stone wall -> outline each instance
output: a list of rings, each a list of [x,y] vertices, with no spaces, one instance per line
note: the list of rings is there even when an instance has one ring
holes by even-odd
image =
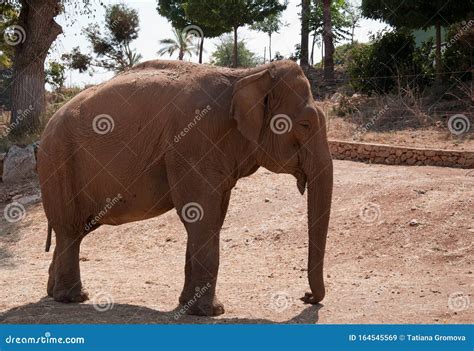
[[[405,147],[390,145],[359,143],[334,140],[330,140],[329,144],[332,155],[334,159],[358,161],[373,163],[396,165],[422,165],[452,167],[463,168],[474,168],[474,151],[461,151]]]

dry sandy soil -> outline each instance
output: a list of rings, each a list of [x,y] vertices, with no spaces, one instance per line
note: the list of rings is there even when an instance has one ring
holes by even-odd
[[[372,165],[335,160],[335,190],[325,268],[327,295],[322,304],[314,306],[306,305],[299,299],[308,289],[306,274],[307,241],[305,197],[299,195],[293,178],[261,170],[252,176],[241,180],[233,193],[228,215],[221,236],[221,262],[217,292],[226,309],[226,314],[216,318],[180,316],[177,302],[184,276],[185,233],[174,210],[158,218],[117,227],[105,226],[96,231],[84,240],[81,253],[81,265],[83,282],[92,299],[84,304],[60,304],[46,297],[47,268],[53,253],[45,253],[46,223],[40,202],[26,207],[26,218],[15,224],[8,223],[1,216],[0,255],[0,321],[4,323],[319,323],[469,323],[474,320],[473,295],[474,171],[445,168]],[[2,213],[14,190],[0,184],[0,194],[7,198],[0,206]],[[34,182],[14,189],[23,195],[37,191]]]

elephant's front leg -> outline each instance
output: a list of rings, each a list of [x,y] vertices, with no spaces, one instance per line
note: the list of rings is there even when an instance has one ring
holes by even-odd
[[[188,238],[186,253],[185,274],[185,283],[179,301],[184,312],[188,314],[214,316],[224,313],[224,308],[215,295],[219,261],[219,238],[220,230],[224,220],[228,205],[230,195],[230,191],[224,194],[209,193],[204,197],[197,197],[186,196],[187,200],[181,202],[177,209],[181,219],[186,227]]]

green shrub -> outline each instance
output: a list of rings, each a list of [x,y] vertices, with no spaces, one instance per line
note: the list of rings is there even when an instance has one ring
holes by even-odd
[[[474,41],[474,20],[470,20],[469,22],[462,22],[450,26],[446,35],[446,46],[442,48],[443,56],[444,70],[448,73],[444,76],[453,81],[454,80],[458,79],[464,81],[472,79],[471,68],[472,44]]]
[[[354,47],[350,52],[350,59],[348,63],[348,71],[351,81],[351,85],[358,91],[369,94],[374,93],[387,93],[393,91],[396,87],[401,86],[420,87],[429,85],[432,80],[432,64],[426,64],[428,56],[432,54],[428,43],[421,48],[417,49],[415,45],[415,41],[412,34],[406,30],[399,30],[390,32],[378,33],[373,39],[372,44]]]
[[[357,48],[366,46],[368,45],[363,43],[359,43],[356,41],[353,43],[347,43],[336,47],[333,55],[334,63],[338,65],[345,65],[349,63],[350,62],[352,58],[352,54]]]

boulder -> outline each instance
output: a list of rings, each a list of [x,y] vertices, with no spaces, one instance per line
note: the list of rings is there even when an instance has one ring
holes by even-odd
[[[30,145],[25,148],[23,148],[13,145],[8,151],[5,157],[3,164],[3,173],[2,177],[4,182],[15,182],[30,178],[36,176],[36,168],[35,149],[34,145]]]

